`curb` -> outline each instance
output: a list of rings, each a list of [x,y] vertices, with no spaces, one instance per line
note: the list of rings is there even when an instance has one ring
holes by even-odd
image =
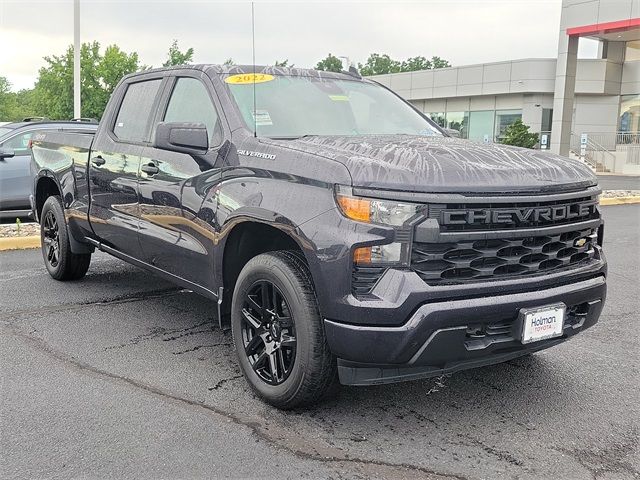
[[[604,206],[615,205],[621,205],[636,204],[640,203],[640,196],[628,196],[624,197],[620,197],[600,198],[600,205]]]
[[[41,244],[40,236],[29,236],[25,237],[14,237],[0,238],[0,251],[13,250],[20,250],[29,249],[40,248]]]

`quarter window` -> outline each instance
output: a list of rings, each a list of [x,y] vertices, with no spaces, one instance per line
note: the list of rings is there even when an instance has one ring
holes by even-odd
[[[152,113],[152,107],[161,83],[161,79],[157,79],[130,84],[127,88],[126,92],[118,113],[113,132],[119,139],[134,142],[141,142],[148,141],[148,131],[149,119]]]
[[[220,143],[222,136],[218,114],[203,83],[195,78],[184,77],[178,79],[173,90],[164,118],[164,122],[182,122],[201,123],[206,126],[209,137],[210,146],[215,146]]]

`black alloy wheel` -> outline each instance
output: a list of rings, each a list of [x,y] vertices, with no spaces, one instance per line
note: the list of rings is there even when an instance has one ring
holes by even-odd
[[[43,237],[42,237],[45,256],[46,260],[52,268],[56,268],[58,266],[60,259],[60,249],[59,226],[54,214],[53,210],[49,210],[46,214],[43,224]]]
[[[86,273],[89,267],[91,259],[91,253],[73,253],[70,242],[70,235],[66,225],[65,214],[60,196],[55,195],[47,198],[42,208],[40,218],[41,248],[45,266],[51,277],[59,281],[76,280],[82,278]]]
[[[295,251],[280,250],[257,255],[249,260],[242,269],[234,286],[231,308],[231,323],[234,347],[237,353],[239,365],[249,385],[258,396],[277,408],[290,409],[314,404],[334,392],[334,388],[337,384],[337,362],[330,350],[325,336],[323,320],[320,314],[309,268],[302,253]]]
[[[295,363],[297,342],[295,328],[290,308],[283,294],[274,284],[267,280],[261,280],[254,283],[247,291],[242,303],[242,323],[241,332],[245,355],[254,371],[264,382],[270,385],[278,385],[284,382],[289,376]]]

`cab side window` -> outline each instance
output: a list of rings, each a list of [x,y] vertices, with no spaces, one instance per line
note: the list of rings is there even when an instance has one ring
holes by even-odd
[[[113,131],[118,139],[133,142],[143,142],[148,141],[149,131],[148,132],[149,120],[152,114],[152,108],[161,83],[161,78],[129,84],[117,116]]]
[[[163,121],[168,122],[180,122],[203,123],[207,128],[210,146],[216,146],[222,141],[222,132],[218,115],[211,99],[204,85],[199,79],[184,77],[178,78],[171,95]]]

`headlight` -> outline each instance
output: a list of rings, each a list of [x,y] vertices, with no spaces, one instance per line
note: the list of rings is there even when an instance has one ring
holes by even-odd
[[[413,217],[418,213],[418,205],[386,200],[354,196],[339,187],[336,191],[336,200],[340,209],[345,216],[354,220],[368,223],[398,227],[402,227]],[[353,259],[355,264],[364,265],[405,264],[407,260],[403,260],[407,255],[409,250],[406,242],[395,242],[386,244],[360,247],[355,249]]]
[[[354,220],[371,223],[394,226],[401,226],[404,224],[417,213],[417,205],[385,200],[381,200],[364,197],[357,197],[346,194],[338,189],[336,195],[337,202],[342,212],[345,216]]]

